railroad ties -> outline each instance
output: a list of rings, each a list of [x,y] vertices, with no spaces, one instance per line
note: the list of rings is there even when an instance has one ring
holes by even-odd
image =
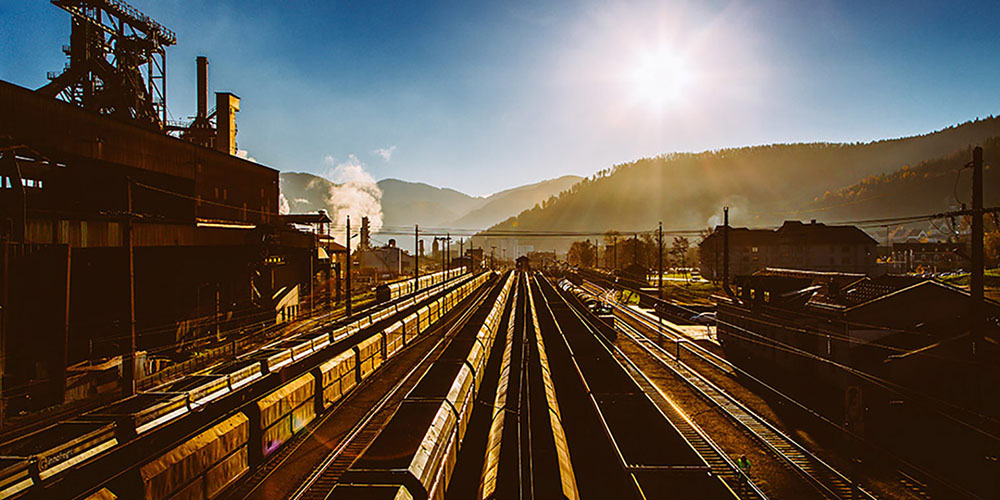
[[[615,303],[614,307],[624,320],[618,322],[618,330],[660,364],[697,392],[706,401],[715,406],[734,423],[755,439],[767,451],[785,463],[787,467],[796,472],[824,498],[849,500],[874,498],[871,494],[858,487],[840,472],[769,422],[683,361],[685,357],[696,358],[708,366],[730,375],[734,372],[734,367],[726,360],[695,343],[686,341],[681,332],[657,324],[640,312],[628,306]],[[736,466],[729,459],[725,467],[720,463],[715,464],[720,474],[729,481],[735,483]],[[662,333],[675,342],[676,350],[672,353],[650,337]],[[713,444],[707,448],[703,445],[705,458],[711,458],[718,455],[718,446]],[[753,495],[762,495],[758,489]],[[623,360],[629,359],[621,353]]]

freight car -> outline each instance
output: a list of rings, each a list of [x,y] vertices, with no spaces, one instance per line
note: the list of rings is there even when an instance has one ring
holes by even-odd
[[[285,367],[305,361],[326,347],[415,304],[427,300],[436,291],[428,290],[340,327],[322,333],[310,332],[275,342],[206,373],[188,376],[31,435],[0,446],[0,499],[11,498],[31,491],[34,485],[49,485],[68,469],[77,467],[121,444],[163,427],[269,375],[280,375]],[[238,414],[246,421],[225,420],[161,455],[139,469],[144,497],[148,500],[164,498],[212,498],[250,467],[257,464],[315,417],[318,411],[328,408],[433,322],[426,306],[331,359],[319,360],[316,368],[282,385]],[[445,304],[453,306],[488,280],[493,275],[484,273],[451,290],[433,302],[440,309]]]
[[[487,360],[497,334],[501,330],[500,320],[515,279],[514,274],[510,273],[479,329],[475,333],[456,337],[406,397],[378,437],[342,478],[341,483],[334,487],[331,498],[343,500],[365,498],[384,493],[393,498],[441,499],[445,494],[474,405]]]
[[[393,283],[383,284],[376,287],[376,301],[380,303],[390,301],[426,288],[430,286],[456,278],[468,272],[464,266],[419,277],[415,287],[413,278],[399,281]]]

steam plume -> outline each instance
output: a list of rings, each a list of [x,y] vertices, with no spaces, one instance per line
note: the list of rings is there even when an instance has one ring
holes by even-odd
[[[324,162],[333,168],[324,176],[332,182],[333,186],[329,188],[328,198],[326,203],[329,213],[335,224],[339,225],[344,223],[348,214],[353,218],[354,227],[359,228],[361,223],[361,217],[368,217],[371,233],[376,233],[381,229],[383,222],[383,215],[381,205],[382,192],[371,175],[364,169],[364,165],[354,155],[350,155],[346,161],[338,164],[333,157],[328,155],[324,158]]]

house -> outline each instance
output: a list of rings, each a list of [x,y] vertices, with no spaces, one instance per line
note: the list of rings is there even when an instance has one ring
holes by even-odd
[[[899,272],[938,272],[953,271],[968,267],[970,263],[968,259],[969,254],[966,243],[954,242],[927,242],[907,241],[892,243],[891,255],[887,262],[894,264]]]
[[[414,257],[397,246],[395,239],[390,239],[387,245],[380,247],[362,248],[358,250],[354,259],[361,271],[372,270],[380,274],[387,274],[396,276],[413,272]]]
[[[535,263],[535,268],[547,268],[555,265],[557,259],[555,251],[530,251],[526,255],[530,261]]]
[[[876,273],[876,240],[855,226],[830,226],[813,220],[809,224],[798,221],[787,221],[777,230],[738,228],[729,228],[729,276],[746,276],[766,267],[790,268],[823,271],[871,274]],[[723,227],[719,226],[700,243],[700,270],[703,277],[715,280],[721,279],[723,274]]]

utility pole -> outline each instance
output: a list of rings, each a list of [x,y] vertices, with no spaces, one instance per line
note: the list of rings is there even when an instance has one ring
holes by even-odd
[[[446,269],[450,269],[451,267],[450,240],[451,242],[450,233],[446,233],[445,247],[446,249],[446,265],[447,265]]]
[[[495,245],[493,245],[492,247],[491,245],[490,264],[490,268],[491,270],[495,270]]]
[[[351,251],[351,241],[350,218],[348,214],[346,220],[346,239],[347,245],[346,276],[346,315],[350,318],[352,311],[352,295],[351,276],[352,272]]]
[[[637,233],[634,233],[633,244],[633,264],[635,265],[639,265],[638,258],[638,244]]]
[[[462,238],[459,238],[460,250],[459,258],[463,257],[464,253],[464,242]]]
[[[310,233],[311,242],[309,260],[309,310],[308,314],[311,316],[313,314],[314,304],[314,281],[315,275],[314,262],[317,253],[316,246],[317,233]],[[218,301],[218,290],[217,292],[217,303]]]
[[[658,287],[658,299],[655,304],[654,311],[656,313],[658,322],[658,340],[662,340],[662,316],[660,311],[661,305],[660,303],[663,299],[662,289],[663,291],[663,275],[662,260],[663,256],[662,245],[662,220],[658,224],[658,277],[657,281]]]
[[[732,293],[729,286],[729,208],[727,205],[724,209],[723,243],[723,289],[726,294],[732,296]]]
[[[134,284],[135,279],[134,274],[133,227],[132,208],[132,178],[126,178],[127,203],[124,226],[128,265],[129,301],[129,347],[122,356],[123,392],[126,397],[135,394],[135,358],[136,346]]]
[[[617,236],[612,236],[613,242],[613,270],[612,275],[616,270],[617,272]]]
[[[658,287],[658,298],[662,300],[662,292],[663,288],[662,283],[663,277],[662,256],[663,258],[662,235],[662,220],[658,225],[658,277],[657,281]]]
[[[418,289],[419,279],[419,225],[415,225],[415,230],[414,269],[414,285],[413,289],[415,293]]]
[[[970,289],[972,302],[971,306],[972,326],[972,355],[978,358],[983,340],[985,325],[984,290],[984,260],[983,185],[983,148],[978,146],[973,150],[972,221],[972,232],[971,253],[972,263]]]
[[[7,325],[7,320],[9,312],[9,264],[10,254],[8,236],[0,236],[0,426],[4,425],[7,419],[6,398],[8,390],[3,376],[6,371],[6,348],[9,331]]]

